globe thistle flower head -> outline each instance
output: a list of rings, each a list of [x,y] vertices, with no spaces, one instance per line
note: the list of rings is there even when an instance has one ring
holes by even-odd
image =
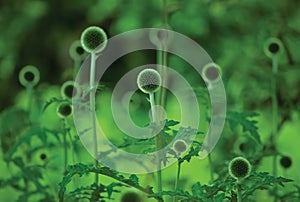
[[[221,70],[220,66],[214,63],[210,63],[206,65],[205,65],[202,70],[202,77],[204,80],[205,81],[209,83],[213,83],[218,81],[219,79],[220,81],[221,75]]]
[[[272,37],[267,40],[266,41],[264,45],[264,51],[266,55],[270,58],[272,58],[276,57],[282,53],[283,49],[283,45],[280,39],[273,37]]]
[[[138,75],[137,80],[137,84],[140,90],[143,92],[148,94],[153,93],[159,90],[159,88],[161,85],[161,77],[159,73],[156,70],[152,69],[143,69]]]
[[[30,65],[26,65],[28,66],[23,67],[20,72],[19,75],[19,81],[24,87],[33,86],[37,85],[40,79],[40,73],[37,67]]]
[[[242,157],[235,157],[237,158],[232,159],[229,164],[228,169],[229,173],[233,178],[237,179],[241,179],[245,178],[249,176],[251,171],[251,165],[249,161],[246,158]]]
[[[83,48],[86,52],[90,53],[94,52],[95,53],[99,53],[102,51],[103,51],[107,44],[107,36],[103,29],[99,27],[95,26],[90,26],[83,31],[81,37],[81,43]]]
[[[70,99],[75,98],[79,98],[80,96],[80,88],[76,85],[74,81],[66,81],[66,83],[65,81],[61,87],[61,96],[64,98]]]
[[[183,140],[176,140],[173,145],[174,150],[179,153],[184,153],[187,149],[187,145],[185,141]]]
[[[60,104],[57,108],[57,112],[58,116],[62,118],[66,118],[70,116],[72,114],[73,110],[72,105],[68,103],[64,103]]]
[[[291,167],[292,163],[292,161],[290,157],[286,156],[282,156],[280,160],[280,165],[284,168],[286,169]]]
[[[74,60],[82,60],[84,59],[86,55],[85,53],[86,53],[83,47],[82,46],[81,42],[79,40],[75,40],[77,41],[74,41],[71,45],[69,49],[69,53],[70,57]]]

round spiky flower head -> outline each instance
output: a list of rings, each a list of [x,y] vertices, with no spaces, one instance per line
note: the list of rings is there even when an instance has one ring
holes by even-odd
[[[156,70],[152,69],[143,69],[138,75],[137,80],[137,84],[140,90],[145,93],[149,93],[147,94],[153,93],[157,91],[161,85],[161,77],[159,73]]]
[[[71,115],[73,110],[72,105],[71,105],[67,103],[64,103],[60,104],[57,108],[57,112],[58,116],[62,118],[66,118]]]
[[[151,29],[149,35],[150,41],[155,45],[158,47],[169,45],[171,44],[174,37],[172,33],[171,31],[170,33],[171,28],[168,24],[167,26],[158,26],[158,28],[156,29]]]
[[[221,73],[221,69],[220,66],[214,63],[209,63],[205,65],[202,70],[202,76],[205,81],[211,83],[218,81],[220,78]]]
[[[282,42],[277,38],[273,37],[271,38],[270,38],[265,42],[264,47],[264,51],[266,55],[270,58],[273,58],[278,55],[283,51],[283,46]]]
[[[22,86],[23,85],[24,87],[33,86],[34,86],[39,82],[40,78],[40,74],[39,69],[34,66],[30,65],[26,65],[28,66],[23,67],[20,72],[19,75],[19,80]]]
[[[228,167],[229,173],[233,178],[240,179],[248,177],[251,171],[251,165],[249,161],[245,158],[241,157],[237,157],[233,159],[230,162]]]
[[[287,168],[291,167],[292,163],[292,161],[290,157],[286,156],[282,156],[280,160],[280,163],[283,168],[287,169]]]
[[[187,147],[187,145],[185,141],[183,140],[179,140],[181,139],[177,140],[176,140],[173,145],[174,150],[179,153],[182,153],[186,151]]]
[[[82,46],[81,42],[78,40],[77,40],[73,42],[70,47],[69,50],[70,57],[74,60],[83,60],[85,57],[85,51],[83,47]]]
[[[122,195],[121,202],[143,202],[143,201],[140,195],[134,192],[130,191],[131,192],[127,192]]]
[[[81,43],[84,50],[90,53],[95,52],[93,53],[98,53],[102,51],[106,46],[107,42],[107,36],[103,29],[99,28],[101,27],[94,26],[90,26],[83,31],[81,35]]]
[[[78,86],[77,85],[76,86],[74,81],[67,81],[64,83],[63,84],[61,88],[61,94],[63,98],[67,98],[70,99],[75,98],[79,98],[80,96],[80,90]]]

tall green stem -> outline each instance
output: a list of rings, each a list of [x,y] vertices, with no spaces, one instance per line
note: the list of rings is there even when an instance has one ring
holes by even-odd
[[[177,176],[176,177],[174,190],[175,192],[178,188],[178,186],[180,178],[181,164],[178,160],[177,169]],[[176,196],[173,197],[173,202],[176,202]]]
[[[237,184],[237,202],[242,202],[242,196],[241,187],[239,186],[241,186],[238,182]]]
[[[81,60],[76,59],[77,60],[74,60],[73,76],[74,80],[76,78],[76,74],[77,75],[81,65]]]
[[[64,141],[64,170],[66,171],[67,166],[68,162],[67,145],[67,141],[66,138],[67,134],[66,130],[68,129],[65,128],[65,124],[63,124],[64,126],[63,143]],[[64,118],[62,121],[64,122]]]
[[[159,154],[157,156],[157,182],[158,192],[162,192],[162,181],[161,164],[161,160]],[[149,96],[151,109],[152,117],[152,123],[154,124],[154,128],[155,127],[157,123],[155,107],[154,94],[155,93],[150,93]],[[156,148],[158,151],[160,147],[160,139],[159,134],[155,136],[155,140]]]
[[[157,64],[161,65],[158,69],[158,73],[159,72],[162,79],[162,86],[165,86],[166,78],[166,70],[165,68],[167,60],[167,55],[165,50],[163,46],[163,50],[157,50]],[[162,179],[161,164],[161,160],[158,154],[157,159],[157,180],[158,192],[162,192]],[[160,106],[164,107],[165,106],[166,94],[166,89],[162,87],[158,94],[158,98],[157,100],[160,105]],[[163,4],[163,9],[162,21],[165,28],[167,24],[167,0],[162,0]],[[150,101],[152,113],[153,123],[156,124],[156,117],[154,105],[154,95],[150,93]],[[159,150],[161,146],[160,135],[159,133],[155,138],[156,149]],[[163,197],[162,200],[163,202]]]
[[[154,106],[155,108],[154,93],[151,93],[149,94],[150,104],[152,116],[152,121],[155,125],[156,123],[157,120],[156,119],[156,114],[155,110]]]
[[[166,26],[168,22],[168,18],[167,7],[167,0],[163,0],[163,13],[162,17],[163,25]]]
[[[96,62],[96,53],[92,52],[91,55],[90,75],[90,94],[89,92],[90,98],[90,111],[92,118],[92,128],[94,147],[95,165],[97,168],[99,164],[98,159],[98,148],[97,139],[96,126],[95,107],[95,95],[96,91],[95,84],[95,80]],[[97,173],[95,175],[95,182],[98,186],[99,178],[99,177]]]
[[[26,87],[26,88],[28,100],[27,107],[28,112],[29,116],[30,123],[31,121],[35,121],[31,119],[33,118],[32,115],[31,110],[33,95],[33,90],[34,86],[30,84]]]
[[[273,176],[276,177],[277,175],[277,147],[276,142],[278,130],[278,102],[276,92],[277,86],[277,82],[278,62],[276,57],[275,56],[272,60],[272,79],[271,83],[272,87],[272,129],[272,144],[274,149],[273,164]],[[274,185],[275,201],[277,201],[277,186],[276,184]]]
[[[208,158],[210,171],[210,179],[212,184],[214,180],[213,175],[213,171],[214,173],[213,168],[211,156],[212,155],[208,154]]]

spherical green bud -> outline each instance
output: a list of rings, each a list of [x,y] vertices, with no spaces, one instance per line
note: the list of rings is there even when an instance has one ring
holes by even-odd
[[[47,156],[45,153],[41,153],[40,156],[41,161],[42,160],[46,160]]]
[[[161,77],[159,73],[156,70],[152,69],[143,69],[139,74],[137,78],[137,84],[140,90],[145,93],[153,93],[159,90],[159,88],[161,85]]]
[[[19,75],[19,80],[22,86],[23,85],[24,87],[33,86],[34,86],[39,82],[40,78],[40,73],[38,69],[34,66],[30,65],[26,65],[28,66],[23,67],[20,72]]]
[[[67,103],[64,103],[60,104],[57,108],[57,112],[58,116],[62,118],[66,118],[72,114],[73,110],[72,105],[71,105]]]
[[[74,60],[82,60],[84,59],[86,54],[84,53],[86,53],[79,40],[77,40],[73,42],[70,47],[69,50],[70,57]]]
[[[282,156],[280,160],[280,163],[283,168],[287,169],[287,168],[291,167],[292,163],[292,161],[290,157],[286,156]]]
[[[214,63],[209,63],[205,65],[202,70],[202,77],[204,80],[205,81],[209,83],[212,83],[217,81],[220,80],[221,76],[221,70],[220,66]]]
[[[187,149],[187,145],[185,141],[183,140],[176,140],[173,145],[174,150],[179,153],[182,153],[186,151]]]
[[[249,161],[245,158],[241,157],[237,157],[233,159],[230,162],[228,167],[229,173],[233,178],[240,179],[245,178],[249,176],[251,171],[251,165]]]
[[[81,43],[84,50],[89,53],[93,53],[91,52],[98,53],[100,52],[106,47],[107,43],[107,36],[103,29],[100,28],[96,26],[93,26],[86,28],[81,35]]]
[[[71,99],[74,98],[79,98],[80,96],[80,88],[76,85],[74,81],[68,81],[64,82],[61,88],[61,94],[63,98]]]
[[[282,42],[277,38],[274,37],[270,38],[265,42],[264,47],[264,51],[266,55],[270,58],[274,58],[274,57],[279,55],[283,50],[283,46]]]
[[[153,29],[150,30],[149,37],[151,42],[158,47],[165,47],[172,43],[172,41],[174,37],[172,32],[167,30],[171,30],[170,26],[159,26],[159,28]]]

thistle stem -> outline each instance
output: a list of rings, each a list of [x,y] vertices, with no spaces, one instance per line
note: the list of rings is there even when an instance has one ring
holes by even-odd
[[[275,151],[274,150],[273,163],[273,176],[276,177],[277,175],[277,147],[276,142],[278,130],[278,102],[276,92],[277,86],[277,82],[278,62],[276,57],[275,56],[272,60],[272,80],[271,80],[272,96],[272,137],[271,135],[272,140],[272,144]],[[277,186],[275,183],[274,187],[275,199],[274,201],[276,202],[277,200]]]
[[[74,59],[74,64],[73,75],[74,80],[75,79],[78,72],[80,68],[81,62],[82,61],[77,59],[75,61]]]
[[[29,84],[26,88],[28,99],[27,108],[29,115],[31,111],[32,100],[33,94],[33,85]]]
[[[212,161],[210,153],[208,155],[208,159],[210,170],[210,178],[212,184],[214,180],[213,175],[213,168]]]
[[[161,165],[161,161],[158,153],[157,158],[157,184],[158,192],[162,192],[162,180]],[[155,108],[154,93],[150,93],[149,96],[151,109],[152,115],[152,123],[154,124],[154,128],[157,122]],[[157,151],[160,147],[160,141],[159,134],[155,136],[155,141]]]
[[[237,202],[242,202],[242,195],[241,188],[239,183],[237,183]]]
[[[151,93],[149,94],[150,104],[152,116],[152,121],[155,125],[156,123],[157,120],[156,119],[156,114],[155,110],[154,106],[155,108],[154,93]]]
[[[92,121],[92,128],[94,147],[94,153],[95,161],[95,165],[97,168],[99,164],[98,159],[98,148],[97,139],[96,126],[95,107],[95,92],[96,94],[95,85],[95,79],[96,61],[96,53],[92,52],[91,55],[90,75],[90,94],[89,92],[90,98],[90,110]],[[97,173],[95,175],[95,182],[98,186],[99,178],[99,177]]]
[[[178,188],[178,186],[180,178],[181,164],[178,160],[177,169],[177,176],[176,177],[174,190],[176,193],[176,191]],[[173,196],[173,202],[176,202],[176,196]]]
[[[74,148],[73,143],[73,139],[71,135],[70,130],[69,131],[68,126],[69,128],[68,123],[66,119],[64,119],[64,125],[66,133],[66,135],[67,135],[69,139],[71,144],[70,143],[70,147],[72,158],[73,163],[74,165],[76,160],[75,159]]]
[[[67,166],[68,162],[68,158],[67,147],[67,142],[66,137],[67,135],[67,131],[66,127],[65,122],[66,121],[64,117],[62,120],[63,124],[63,131],[64,131],[63,135],[64,151],[64,170],[66,171]]]
[[[163,13],[162,17],[163,25],[166,26],[168,22],[168,18],[167,7],[167,0],[163,0]]]

